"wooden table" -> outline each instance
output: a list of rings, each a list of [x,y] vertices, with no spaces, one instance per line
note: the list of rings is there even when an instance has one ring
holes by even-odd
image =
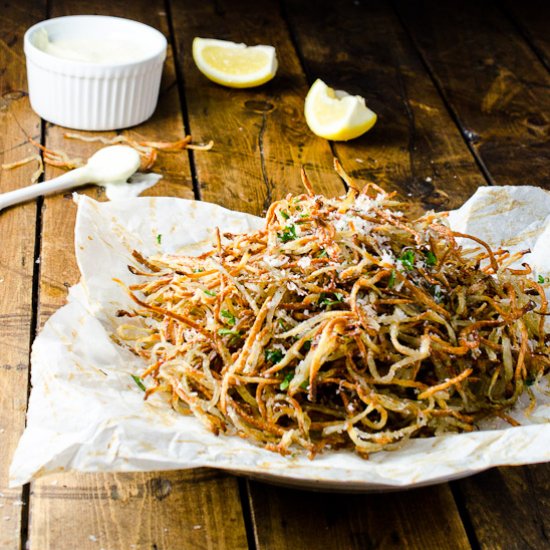
[[[143,21],[165,33],[170,43],[159,106],[151,121],[121,133],[143,139],[175,140],[190,132],[196,142],[215,140],[213,151],[162,155],[156,167],[165,177],[149,194],[187,197],[261,215],[271,201],[301,188],[299,169],[304,164],[318,191],[333,195],[345,191],[331,167],[334,155],[357,180],[373,180],[413,202],[419,208],[451,209],[458,206],[481,185],[532,184],[550,188],[550,9],[546,0],[497,3],[464,1],[447,8],[441,1],[289,1],[95,0],[3,0],[0,19],[0,122],[1,162],[12,162],[35,152],[27,137],[83,157],[97,147],[64,139],[64,129],[42,121],[29,107],[22,42],[24,30],[46,17],[85,13],[117,15]],[[168,549],[225,548],[291,549],[468,548],[542,549],[550,547],[550,467],[546,465],[496,469],[456,482],[416,490],[376,495],[316,494],[266,485],[212,470],[131,474],[70,474],[45,477],[21,489],[7,489],[7,469],[24,424],[29,385],[29,353],[32,340],[49,316],[65,302],[68,288],[78,280],[73,249],[74,206],[69,193],[14,207],[0,215],[0,548],[63,549]],[[275,80],[257,89],[233,90],[212,84],[196,70],[189,49],[194,35],[275,45],[281,66]],[[304,124],[303,101],[309,85],[318,76],[333,85],[365,96],[380,120],[367,135],[349,143],[331,143],[315,137]],[[0,172],[2,192],[27,184],[35,167]],[[90,188],[85,192],[103,199],[102,189]],[[58,175],[59,169],[47,168],[46,179]]]

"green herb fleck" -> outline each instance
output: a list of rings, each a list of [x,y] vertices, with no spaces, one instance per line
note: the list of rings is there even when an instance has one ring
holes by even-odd
[[[145,392],[146,390],[146,388],[142,381],[142,380],[139,376],[135,375],[132,374],[131,376],[134,381],[136,384],[141,390]]]
[[[241,336],[241,332],[239,331],[234,330],[225,328],[221,328],[219,329],[218,330],[218,334],[222,336],[229,335],[239,337]]]
[[[280,327],[284,330],[286,327],[284,320],[280,318],[277,319],[279,320],[277,320]]]
[[[541,275],[539,275],[537,280],[539,284],[544,284],[545,282],[545,278]]]
[[[309,386],[309,382],[306,380],[300,384],[300,388],[307,390]]]
[[[274,364],[278,363],[279,362],[283,359],[284,355],[282,351],[278,349],[270,350],[266,349],[264,352],[265,360]]]
[[[194,268],[193,273],[198,273],[206,271],[203,269],[205,268],[197,268],[199,269],[195,269]]]
[[[390,276],[388,280],[388,288],[393,288],[396,278],[396,273],[395,269],[392,269]]]
[[[403,253],[399,259],[404,267],[409,270],[410,270],[414,269],[414,265],[415,257],[414,251],[409,249],[404,252]]]
[[[291,224],[286,226],[282,232],[278,232],[277,234],[279,239],[284,243],[294,240],[297,238],[296,229],[295,225]]]
[[[426,260],[426,264],[429,266],[435,266],[437,263],[437,258],[433,252],[431,251],[427,251],[426,253],[425,251]]]
[[[282,217],[286,220],[288,220],[290,217],[288,213],[286,211],[282,210],[281,209],[280,213]]]
[[[295,372],[289,372],[291,373],[287,373],[287,374],[283,380],[280,385],[280,390],[285,390],[289,387],[290,383],[294,377]]]
[[[318,256],[318,258],[320,258],[327,257],[328,255],[326,250],[325,249],[321,249],[321,251]]]
[[[306,340],[302,346],[302,351],[307,352],[311,349],[312,341],[310,340]]]
[[[234,326],[236,323],[236,319],[235,317],[230,311],[226,310],[222,310],[221,312],[221,316],[225,319],[227,324],[230,326]]]
[[[326,293],[321,293],[320,296],[318,303],[323,306],[328,307],[330,307],[337,304],[342,302],[344,297],[343,294],[339,293],[334,293],[334,299],[329,298]]]
[[[157,234],[156,238],[157,244],[159,244],[160,246],[162,238],[162,234]]]
[[[205,290],[204,289],[204,293],[208,295],[208,296],[212,296],[212,297],[216,296],[216,292],[215,291]]]

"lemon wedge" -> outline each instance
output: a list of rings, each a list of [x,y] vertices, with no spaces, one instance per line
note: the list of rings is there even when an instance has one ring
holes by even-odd
[[[209,79],[219,84],[236,88],[244,88],[258,86],[272,79],[275,75],[278,66],[275,48],[271,46],[261,45],[250,47],[244,44],[238,44],[233,42],[214,39],[208,39],[196,37],[193,41],[193,58],[200,71]]]
[[[366,106],[364,98],[360,96],[353,96],[343,91],[331,89],[322,80],[317,79],[311,87],[305,100],[305,116],[307,124],[315,134],[326,139],[340,141],[346,141],[358,137],[373,127],[377,119],[377,115]]]

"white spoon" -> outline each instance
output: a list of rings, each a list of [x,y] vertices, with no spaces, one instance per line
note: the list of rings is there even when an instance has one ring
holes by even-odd
[[[137,171],[140,165],[140,157],[137,151],[129,146],[116,145],[100,149],[89,158],[85,166],[72,170],[58,177],[42,183],[35,184],[16,190],[0,194],[0,210],[12,205],[16,204],[44,195],[92,183],[98,184],[124,182]]]

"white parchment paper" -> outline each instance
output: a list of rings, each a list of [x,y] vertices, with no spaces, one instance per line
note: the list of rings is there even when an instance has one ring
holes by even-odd
[[[130,284],[135,278],[126,267],[134,262],[130,252],[135,248],[145,255],[161,252],[201,253],[212,242],[215,227],[235,233],[262,227],[263,220],[206,203],[170,198],[137,198],[101,204],[80,195],[75,234],[76,256],[82,276],[80,284],[70,290],[69,303],[54,314],[36,339],[32,351],[32,385],[26,429],[17,448],[10,471],[11,485],[17,485],[49,472],[75,470],[92,472],[161,470],[211,466],[295,485],[346,490],[379,490],[423,485],[460,477],[498,465],[516,465],[550,461],[550,406],[548,398],[540,394],[536,410],[526,419],[520,404],[513,413],[523,426],[513,428],[496,423],[474,433],[411,440],[397,450],[375,453],[366,461],[350,452],[325,453],[312,461],[303,456],[284,457],[257,447],[238,437],[214,436],[193,418],[174,413],[158,395],[146,401],[131,377],[144,369],[141,360],[111,341],[110,335],[119,321],[114,315],[117,309],[130,307],[127,296],[113,277]],[[526,258],[542,276],[550,276],[550,194],[535,187],[489,187],[480,189],[462,208],[449,216],[453,228],[489,240],[493,246],[529,248],[534,252]]]

